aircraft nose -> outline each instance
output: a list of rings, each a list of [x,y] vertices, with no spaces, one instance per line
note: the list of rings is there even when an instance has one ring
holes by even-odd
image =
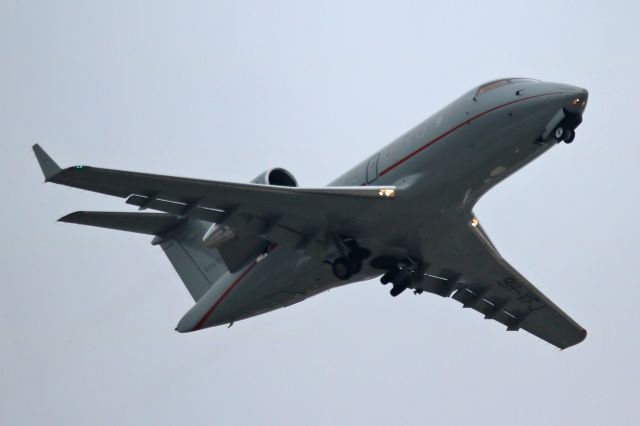
[[[547,129],[542,139],[545,140],[550,136],[557,141],[564,141],[569,144],[574,140],[576,128],[582,123],[582,115],[586,107],[588,96],[588,92],[586,89],[574,86],[554,83],[548,83],[544,90],[548,94],[547,101],[548,105],[554,107],[555,111],[552,119],[547,125]]]
[[[588,91],[585,89],[580,87],[563,84],[554,84],[553,89],[558,93],[558,97],[564,109],[573,113],[582,114],[585,110],[588,98]]]

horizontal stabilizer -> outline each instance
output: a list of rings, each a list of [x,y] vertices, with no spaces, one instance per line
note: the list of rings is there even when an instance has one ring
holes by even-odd
[[[163,213],[139,213],[117,212],[95,212],[79,211],[70,214],[59,219],[60,222],[71,223],[94,226],[118,230],[140,233],[154,235],[161,235],[170,231],[183,224],[188,219],[178,218],[176,216]]]

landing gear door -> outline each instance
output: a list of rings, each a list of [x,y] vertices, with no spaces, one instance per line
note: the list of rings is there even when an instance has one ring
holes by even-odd
[[[371,183],[377,179],[378,177],[378,162],[380,154],[379,153],[370,158],[367,165],[366,174],[366,180],[367,184]]]

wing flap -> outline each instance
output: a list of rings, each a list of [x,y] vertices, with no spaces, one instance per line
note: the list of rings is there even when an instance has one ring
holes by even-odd
[[[477,295],[472,291],[466,288],[461,288],[451,297],[464,305],[462,306],[465,308],[470,308],[484,315],[484,319],[490,319],[495,320],[506,326],[511,330],[514,330],[517,325],[518,319],[512,314],[506,311],[500,306],[495,305],[483,298]]]
[[[421,240],[421,247],[414,250],[425,254],[423,262],[458,272],[459,276],[439,287],[423,289],[441,295],[447,295],[446,290],[452,287],[455,291],[452,298],[484,315],[488,319],[493,319],[506,326],[508,330],[516,330],[520,328],[562,349],[566,348],[581,342],[586,338],[586,331],[516,270],[507,261],[503,259],[479,225],[472,226],[471,217],[459,214],[453,214],[443,220],[442,224],[429,239]],[[423,283],[417,283],[412,287],[422,289]]]
[[[203,207],[197,204],[197,201],[189,203],[170,201],[146,196],[136,195],[132,195],[126,199],[126,203],[132,205],[137,206],[141,209],[147,208],[164,212],[179,216],[186,216],[214,223],[218,222],[226,216],[224,211]]]

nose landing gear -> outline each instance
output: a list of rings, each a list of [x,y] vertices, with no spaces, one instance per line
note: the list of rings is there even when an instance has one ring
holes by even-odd
[[[564,138],[564,142],[568,144],[569,144],[574,141],[575,135],[575,130],[569,130]]]
[[[569,145],[575,138],[575,130],[569,129],[570,128],[565,129],[562,125],[556,127],[553,133],[554,137],[558,142],[563,141]]]
[[[563,141],[568,144],[572,142],[575,138],[575,129],[581,124],[582,120],[581,114],[573,113],[564,110],[565,117],[564,118],[553,131],[553,136],[558,142]]]
[[[559,141],[562,140],[563,137],[565,133],[564,127],[560,125],[556,127],[556,128],[554,131],[554,135],[555,139]]]

